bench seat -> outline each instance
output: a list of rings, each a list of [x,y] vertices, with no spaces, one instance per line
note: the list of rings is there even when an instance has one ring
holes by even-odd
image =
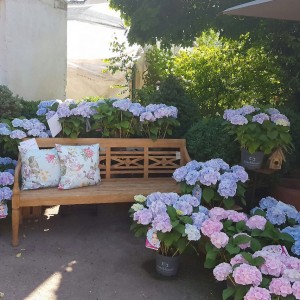
[[[153,192],[180,192],[179,185],[171,178],[131,178],[133,179],[125,178],[121,178],[117,179],[105,179],[101,181],[101,183],[95,186],[91,186],[67,190],[59,190],[56,188],[52,188],[33,190],[28,190],[20,191],[20,207],[37,206],[69,205],[78,204],[91,204],[104,203],[133,202],[133,197],[138,194],[148,195]]]

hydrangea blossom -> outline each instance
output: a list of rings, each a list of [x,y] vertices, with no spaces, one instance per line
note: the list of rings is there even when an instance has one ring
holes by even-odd
[[[246,285],[250,285],[259,286],[262,280],[262,275],[258,268],[257,267],[246,264],[242,264],[233,270],[233,277],[235,281],[237,284]]]
[[[127,111],[132,104],[132,103],[130,99],[122,99],[114,101],[112,105],[113,105],[113,107],[117,108],[123,111]]]
[[[143,208],[145,209],[138,210],[138,211],[134,213],[133,220],[140,224],[145,225],[146,225],[150,224],[153,218],[153,216],[151,210],[149,209]]]
[[[188,224],[186,224],[185,227],[185,233],[187,236],[189,241],[198,241],[200,238],[201,237],[199,229],[194,225]]]
[[[271,296],[270,292],[266,288],[256,287],[251,287],[244,297],[244,300],[271,300]]]
[[[268,209],[266,215],[267,220],[269,220],[272,224],[281,225],[285,223],[286,221],[286,216],[284,212],[280,208],[274,207],[272,207]]]
[[[21,130],[15,130],[10,133],[10,138],[15,139],[22,139],[26,137],[27,136],[25,132]]]
[[[265,121],[267,121],[271,118],[265,113],[260,113],[258,114],[253,116],[252,121],[261,124]]]
[[[14,182],[14,176],[8,172],[0,172],[0,186],[5,186],[12,185]]]
[[[199,180],[201,184],[208,186],[215,185],[220,178],[220,174],[219,172],[214,170],[214,169],[210,167],[206,167],[199,171]]]
[[[178,168],[174,171],[173,176],[174,179],[178,182],[180,182],[184,181],[185,178],[188,172],[188,170],[186,166],[185,166]]]
[[[11,200],[12,196],[12,190],[8,187],[4,187],[0,188],[0,201],[5,200]]]
[[[202,226],[203,222],[209,218],[206,214],[202,212],[197,212],[199,213],[194,213],[191,215],[192,221],[193,219],[193,224],[200,230]]]
[[[215,232],[210,236],[210,240],[213,245],[218,249],[223,248],[228,244],[229,238],[224,232]]]
[[[209,217],[213,219],[215,219],[219,221],[227,218],[228,216],[228,211],[220,207],[215,207],[211,209],[210,209],[209,213]]]
[[[292,294],[292,288],[290,282],[285,278],[273,278],[271,281],[269,288],[270,292],[278,296],[282,296],[285,297],[291,294]]]
[[[247,220],[246,225],[249,229],[255,229],[264,230],[267,221],[264,217],[257,215],[251,217]]]
[[[275,198],[268,196],[269,197],[262,198],[259,203],[259,207],[263,209],[266,209],[276,206],[278,202]]]
[[[292,286],[292,291],[293,295],[297,298],[295,299],[300,299],[300,281],[296,281]]]
[[[245,249],[250,247],[250,242],[246,242],[248,243],[243,243],[238,245],[241,249]],[[250,236],[248,234],[244,233],[238,233],[234,235],[233,234],[233,238],[235,238],[239,236],[245,236],[250,238]]]
[[[293,269],[285,269],[283,272],[282,277],[287,279],[291,282],[300,281],[300,274],[299,270]]]
[[[202,223],[201,232],[206,236],[211,237],[212,234],[216,232],[220,232],[223,228],[223,224],[220,221],[212,219],[207,219]]]
[[[284,269],[284,264],[275,257],[273,256],[267,256],[266,258],[265,256],[265,261],[260,267],[262,274],[269,275],[273,276],[278,277],[281,275]]]
[[[172,227],[170,218],[168,214],[166,213],[158,215],[153,219],[152,223],[153,229],[156,231],[160,231],[164,233],[169,232],[172,230]]]
[[[230,262],[231,266],[235,266],[237,264],[248,264],[248,263],[245,259],[241,254],[237,254],[237,255],[232,258],[231,258]]]
[[[231,265],[227,263],[223,262],[216,266],[213,270],[213,274],[217,281],[223,281],[227,279],[227,278],[232,272],[233,271]]]
[[[154,115],[150,112],[143,112],[145,113],[141,113],[140,118],[140,122],[144,122],[149,121],[147,122],[152,122],[156,121],[156,119]]]

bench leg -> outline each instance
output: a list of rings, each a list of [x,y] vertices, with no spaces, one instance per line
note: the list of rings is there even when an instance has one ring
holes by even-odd
[[[19,208],[17,209],[12,209],[12,244],[15,248],[16,247],[19,245],[19,230],[20,214],[20,210]]]

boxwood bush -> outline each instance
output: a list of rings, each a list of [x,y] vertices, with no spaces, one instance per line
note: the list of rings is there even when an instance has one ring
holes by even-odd
[[[229,136],[224,130],[224,126],[222,126],[223,120],[221,117],[217,117],[213,118],[204,118],[200,119],[197,123],[190,128],[185,136],[187,141],[187,148],[191,158],[200,161],[205,161],[214,158],[220,158],[224,160],[231,165],[240,163],[240,149],[239,144],[235,142],[233,137]]]

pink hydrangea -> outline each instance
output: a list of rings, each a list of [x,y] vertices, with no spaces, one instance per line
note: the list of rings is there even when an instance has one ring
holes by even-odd
[[[252,285],[257,286],[261,283],[262,279],[262,275],[258,268],[257,267],[246,264],[242,264],[236,268],[233,272],[233,277],[234,279],[237,284],[246,285]]]
[[[271,296],[269,290],[268,290],[264,288],[256,287],[251,287],[247,293],[244,297],[244,300],[271,300]]]
[[[210,240],[213,245],[218,249],[223,248],[228,244],[229,238],[226,233],[220,232],[215,232],[210,236]]]
[[[281,256],[281,260],[288,269],[295,269],[299,271],[300,271],[300,259],[297,258],[292,256]]]
[[[250,242],[246,243],[244,243],[239,245],[239,246],[241,249],[245,249],[249,247],[250,247]],[[234,238],[238,236],[242,236],[241,235],[250,237],[248,234],[244,233],[240,233],[236,234],[232,237]]]
[[[248,219],[246,214],[237,212],[237,211],[232,210],[228,210],[228,216],[227,218],[232,221],[235,222],[245,221],[245,223]]]
[[[287,269],[283,271],[283,273],[282,277],[287,279],[291,282],[295,282],[300,281],[300,272],[298,270],[292,269]]]
[[[247,227],[251,229],[257,229],[264,230],[265,226],[265,225],[267,221],[264,217],[257,215],[250,217],[246,223]]]
[[[237,255],[233,257],[230,261],[230,264],[233,266],[237,264],[244,264],[242,263],[248,264],[248,263],[245,259],[241,254],[237,254]]]
[[[228,212],[224,209],[220,207],[216,207],[212,208],[209,212],[209,217],[213,219],[215,219],[219,221],[227,218],[228,216]]]
[[[300,299],[300,281],[296,281],[292,286],[292,292],[296,299]]]
[[[212,219],[207,219],[202,223],[201,232],[206,236],[211,237],[212,234],[216,232],[220,232],[223,228],[223,224],[220,221]]]
[[[276,256],[271,256],[273,255],[265,257],[265,261],[260,267],[262,274],[269,275],[273,276],[278,277],[282,274],[283,271],[285,266],[284,265]]]
[[[228,276],[232,273],[232,268],[230,264],[223,262],[216,266],[213,270],[213,274],[217,281],[222,281],[226,280]]]
[[[285,297],[291,294],[292,294],[292,288],[290,282],[285,278],[273,278],[269,286],[269,289],[271,293],[276,295]]]

